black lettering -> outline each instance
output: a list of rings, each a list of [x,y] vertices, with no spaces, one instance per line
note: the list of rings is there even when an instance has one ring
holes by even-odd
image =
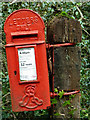
[[[22,54],[27,54],[31,52],[29,52],[22,52]]]
[[[32,65],[32,63],[28,64],[25,65]]]
[[[24,66],[26,64],[22,63],[21,62],[21,66]]]

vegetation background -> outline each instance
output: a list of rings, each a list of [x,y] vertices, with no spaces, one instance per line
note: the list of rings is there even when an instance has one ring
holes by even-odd
[[[50,20],[54,17],[52,16],[57,16],[62,13],[63,15],[67,15],[73,18],[74,19],[78,19],[80,22],[82,29],[82,42],[79,44],[78,44],[81,48],[81,55],[82,59],[81,66],[81,78],[80,82],[81,96],[81,111],[80,118],[85,119],[89,119],[90,114],[89,113],[90,109],[89,105],[89,86],[90,88],[89,75],[90,71],[89,70],[89,51],[90,51],[89,47],[90,29],[89,30],[90,24],[90,2],[77,3],[75,2],[62,2],[58,3],[54,2],[19,2],[11,4],[10,2],[0,2],[0,6],[2,6],[2,15],[1,19],[2,23],[1,22],[2,30],[2,69],[1,75],[2,77],[2,118],[12,120],[10,119],[17,120],[22,119],[26,120],[27,118],[31,120],[35,118],[36,117],[43,118],[43,120],[48,118],[49,116],[50,118],[48,110],[41,110],[32,112],[28,111],[22,112],[12,112],[11,105],[10,91],[8,74],[7,65],[6,55],[5,50],[5,46],[4,46],[6,43],[5,34],[3,29],[4,25],[4,23],[9,14],[16,10],[21,9],[23,8],[32,10],[38,13],[42,18],[44,22],[46,27],[49,20]],[[45,30],[45,35],[46,33],[46,28]]]

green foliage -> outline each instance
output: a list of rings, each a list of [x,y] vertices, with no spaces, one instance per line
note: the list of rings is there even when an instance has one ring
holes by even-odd
[[[69,96],[69,100],[73,99],[76,95],[77,94],[73,94]]]
[[[58,90],[57,87],[56,89],[55,87],[54,92],[56,92],[57,94]]]
[[[37,12],[42,18],[44,20],[45,26],[47,26],[47,22],[52,19],[56,14],[57,16],[61,14],[63,16],[69,17],[74,19],[78,19],[80,21],[82,28],[82,42],[79,44],[77,45],[81,47],[81,78],[80,82],[81,96],[81,118],[88,118],[89,116],[89,92],[90,85],[89,78],[90,71],[89,70],[89,51],[90,28],[90,19],[89,21],[90,15],[90,2],[79,3],[71,2],[63,3],[65,2],[56,3],[55,1],[54,3],[50,2],[51,3],[45,2],[19,2],[12,4],[9,3],[11,2],[2,2],[2,19],[1,17],[2,24],[1,22],[2,30],[2,74],[1,72],[2,78],[2,84],[3,82],[2,90],[2,98],[3,102],[2,107],[3,111],[2,116],[3,118],[12,119],[19,119],[20,116],[20,119],[26,118],[31,118],[34,116],[44,116],[44,115],[48,116],[48,114],[47,110],[36,111],[32,112],[22,112],[16,113],[12,112],[11,107],[10,91],[8,74],[7,69],[7,62],[6,58],[5,47],[4,45],[6,44],[5,35],[3,28],[4,27],[4,23],[9,14],[11,14],[13,11],[24,8],[26,9],[30,9]],[[67,105],[70,105],[70,100],[74,97],[70,97],[68,101],[64,103],[65,107]],[[52,100],[51,98],[52,104],[57,104],[56,99]],[[64,93],[63,92],[59,93],[60,99],[61,99]],[[76,108],[71,109],[70,115],[71,113],[73,116],[74,110]],[[58,91],[56,88],[55,90],[56,94]],[[80,10],[79,12],[77,8],[77,7],[77,5]],[[83,18],[81,18],[81,14],[82,12]],[[45,35],[46,33],[46,28],[45,30]],[[81,13],[80,12],[81,10]]]
[[[69,95],[69,100],[64,101],[63,106],[64,107],[68,105],[71,105],[71,100],[75,97],[75,93],[74,95]],[[70,110],[70,107],[69,108]]]
[[[71,103],[71,102],[76,95],[76,94],[72,95],[69,95],[69,100],[64,101],[63,106],[63,107],[67,106],[69,110],[69,113],[73,119],[73,117],[74,113],[77,109],[72,106]]]
[[[65,92],[63,90],[58,93],[59,97],[60,100]]]
[[[86,118],[90,117],[89,116],[88,110],[84,110],[84,108],[81,112],[81,117]]]
[[[68,105],[72,104],[70,102],[70,100],[68,100],[63,103],[63,107],[67,105]]]
[[[63,16],[64,16],[68,17],[69,15],[64,11],[62,11],[60,15]]]
[[[60,14],[60,16],[63,16],[69,18],[75,19],[76,18],[72,16],[72,17],[68,14],[66,13],[68,12],[62,11]]]
[[[60,116],[62,114],[57,113],[53,114],[56,116]]]
[[[56,104],[57,104],[57,100],[54,98],[52,99],[51,100],[51,105]]]
[[[78,109],[73,109],[69,111],[69,114],[73,116],[75,111]]]
[[[71,105],[71,100],[77,95],[73,94],[75,95],[69,95],[69,100],[64,101],[63,106],[64,107],[68,105]],[[63,90],[58,93],[59,97],[60,100],[63,96],[65,92]],[[55,101],[57,104],[56,100],[55,98]],[[56,88],[55,87],[55,89],[56,89]],[[53,102],[53,99],[52,100]],[[70,107],[69,106],[69,108],[70,108]]]

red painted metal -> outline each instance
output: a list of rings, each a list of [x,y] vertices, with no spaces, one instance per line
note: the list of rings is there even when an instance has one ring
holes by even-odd
[[[59,44],[46,44],[46,48],[57,47],[70,46],[72,46],[76,44],[74,43],[63,43]]]
[[[54,93],[54,46],[53,48],[53,64],[51,65],[53,65],[52,69],[53,68],[52,72],[53,78],[52,76],[53,83],[52,81],[53,86],[52,84],[52,90]]]
[[[12,109],[14,112],[25,111],[31,111],[43,109],[47,109],[48,106],[50,106],[50,97],[49,84],[48,73],[47,62],[46,51],[45,40],[44,27],[45,29],[44,23],[40,16],[36,13],[30,10],[25,9],[21,9],[14,12],[7,18],[4,25],[4,29],[6,36],[6,51],[8,67],[9,78],[11,93]],[[37,77],[35,79],[31,80],[21,81],[19,59],[19,54],[23,54],[18,52],[21,50],[33,49],[31,48],[33,48],[34,49],[35,61]]]
[[[27,31],[15,32],[11,32],[11,36],[15,36],[26,35],[30,35],[37,34],[38,36],[38,30],[34,30],[32,31]]]
[[[36,41],[38,42],[34,41],[32,43],[29,41],[27,42],[22,42],[21,44],[19,43],[10,43],[9,45],[9,43],[4,46],[6,47],[15,46],[24,45],[33,44],[31,45],[35,44],[39,45],[40,44],[44,44],[46,42],[44,41]]]
[[[80,92],[80,90],[76,91],[70,92],[66,92],[63,94],[64,96],[76,94]],[[51,97],[59,96],[58,93],[52,92],[50,94]]]
[[[53,48],[53,53],[52,54],[53,58],[52,69],[53,67],[52,76],[52,93],[51,91],[50,95],[53,99],[55,96],[58,96],[58,93],[55,93],[54,90],[54,48],[57,47],[70,46],[72,46],[76,44],[74,43],[65,43],[61,44],[56,44],[52,45],[50,44],[46,44],[46,48],[51,49],[49,48]],[[70,92],[66,92],[62,95],[66,96],[76,94],[80,92],[80,90],[76,91]],[[54,105],[53,106],[54,108]]]
[[[53,51],[52,54],[53,59],[52,64],[52,69],[53,67],[52,72],[52,92],[50,94],[51,97],[54,97],[59,95],[56,93],[54,93],[54,48],[57,47],[70,46],[72,46],[76,44],[74,43],[64,43],[60,44],[46,44],[46,48],[48,48],[48,52],[51,47]],[[65,96],[79,93],[81,91],[79,90],[77,91],[69,92],[65,92],[64,94]]]

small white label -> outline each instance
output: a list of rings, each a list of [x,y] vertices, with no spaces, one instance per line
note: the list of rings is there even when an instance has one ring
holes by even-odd
[[[19,62],[20,76],[20,80],[23,81],[37,80],[36,65],[35,60],[35,56],[34,47],[30,47],[32,48],[22,48],[18,49]]]

